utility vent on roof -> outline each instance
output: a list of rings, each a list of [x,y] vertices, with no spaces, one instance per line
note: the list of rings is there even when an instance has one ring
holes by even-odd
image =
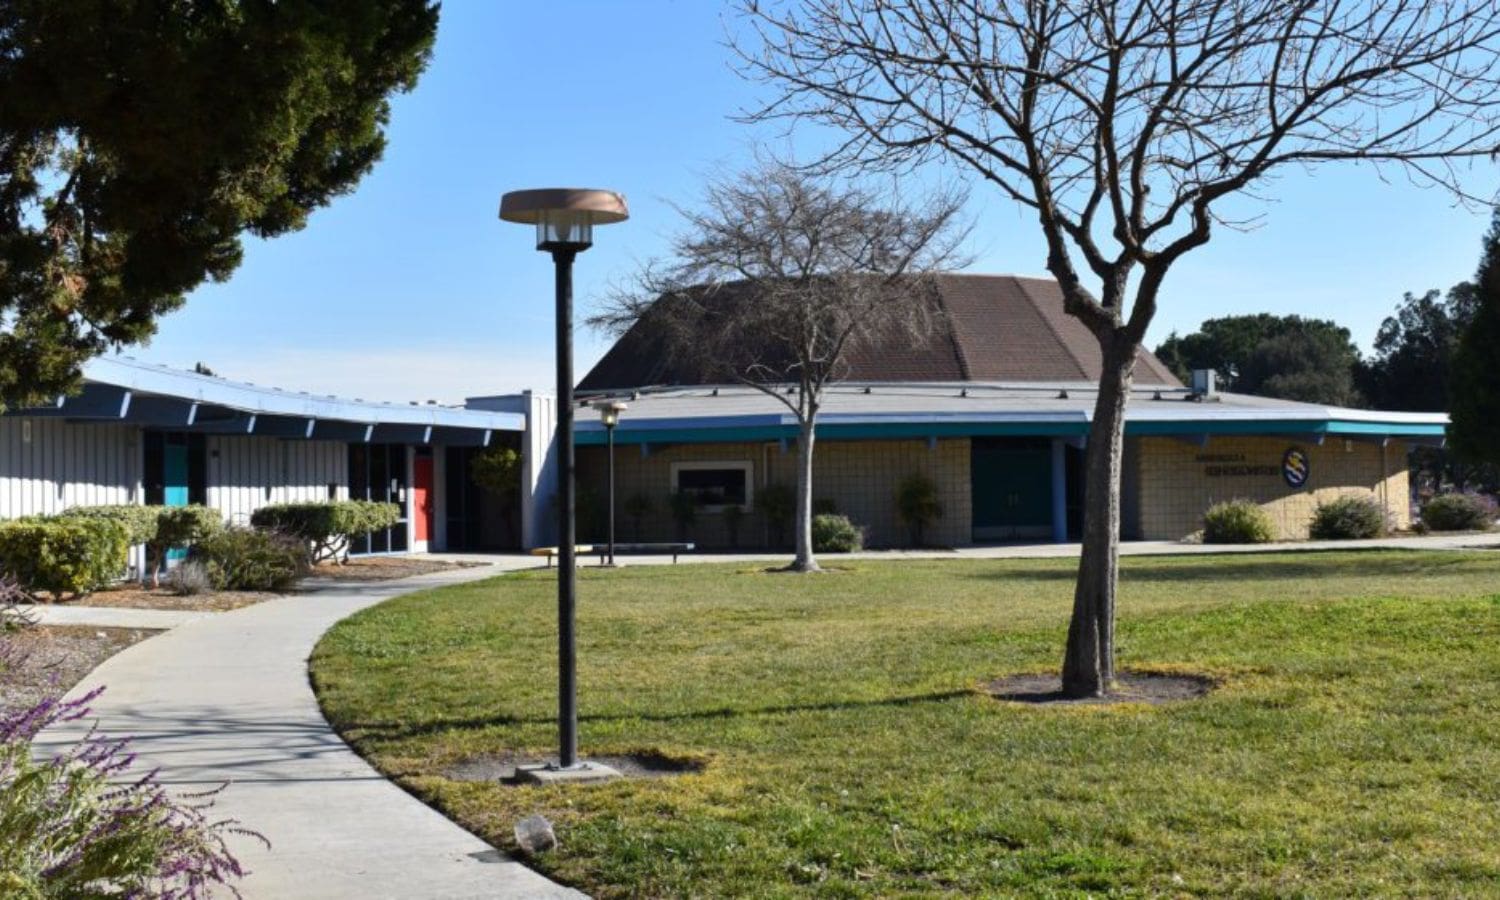
[[[1214,397],[1218,394],[1216,371],[1212,369],[1199,369],[1191,371],[1191,389],[1196,398],[1205,398]]]

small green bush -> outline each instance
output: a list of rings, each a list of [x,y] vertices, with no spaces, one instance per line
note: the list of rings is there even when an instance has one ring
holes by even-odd
[[[131,546],[145,544],[154,539],[157,532],[158,506],[121,505],[71,507],[60,515],[65,518],[100,518],[119,522],[126,530],[128,542]]]
[[[1345,495],[1326,503],[1320,503],[1315,512],[1310,527],[1310,536],[1317,540],[1363,539],[1376,537],[1386,532],[1386,517],[1382,506],[1373,496]]]
[[[1268,514],[1252,501],[1240,499],[1214,504],[1204,514],[1203,543],[1214,544],[1268,543],[1275,539],[1275,528]]]
[[[787,529],[795,510],[796,502],[795,490],[785,484],[773,483],[762,488],[756,493],[755,502],[762,513],[772,532],[771,538],[775,546],[785,545]]]
[[[1434,497],[1423,506],[1421,513],[1423,524],[1433,531],[1453,531],[1484,530],[1493,526],[1496,518],[1496,506],[1494,502],[1480,495],[1464,493],[1453,493]]]
[[[943,508],[940,502],[937,483],[922,473],[911,473],[901,480],[896,490],[896,504],[898,517],[912,529],[912,542],[914,546],[923,546],[925,542],[925,529],[943,515]]]
[[[285,591],[307,572],[309,561],[307,546],[300,538],[252,528],[228,527],[198,542],[190,552],[189,561],[202,565],[215,589],[229,590]]]
[[[121,576],[126,567],[129,542],[128,530],[119,520],[105,517],[59,516],[30,518],[0,523],[0,575],[11,576],[28,594],[44,591],[56,596],[85,594],[107,585]]]
[[[847,516],[834,514],[823,514],[814,517],[812,523],[812,536],[814,551],[821,553],[837,553],[861,551],[863,544],[863,531],[851,522]]]
[[[154,542],[165,548],[177,547],[190,549],[192,545],[220,531],[224,526],[223,517],[217,509],[201,505],[151,507],[156,512],[157,524]]]
[[[317,562],[335,558],[346,552],[350,540],[393,526],[400,518],[400,509],[396,504],[374,501],[344,500],[334,501],[275,504],[261,507],[251,515],[251,524],[256,527],[299,538],[309,544],[312,561]]]

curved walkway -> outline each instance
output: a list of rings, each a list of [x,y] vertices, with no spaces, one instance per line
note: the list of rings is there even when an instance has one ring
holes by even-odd
[[[514,861],[402,791],[357,757],[324,721],[307,678],[307,659],[320,636],[341,618],[392,597],[429,587],[480,579],[504,570],[535,567],[536,558],[513,555],[483,557],[490,565],[380,583],[338,583],[231,612],[150,615],[153,611],[77,608],[44,610],[43,619],[57,623],[172,628],[109,659],[74,689],[75,695],[102,683],[109,689],[93,706],[103,734],[136,736],[134,747],[143,765],[159,767],[164,781],[188,791],[232,782],[218,800],[218,811],[264,833],[274,843],[270,852],[251,840],[235,839],[232,847],[252,873],[239,886],[248,900],[347,898],[582,898]],[[1246,547],[1201,547],[1165,543],[1124,545],[1125,555],[1361,548],[1443,549],[1500,548],[1500,533]],[[1077,556],[1078,544],[967,548],[955,552],[869,553],[870,558],[1000,558]],[[80,737],[85,729],[75,726],[45,732],[36,743],[43,753]],[[759,554],[683,556],[684,563],[777,558]],[[669,564],[670,558],[631,558],[633,564]]]
[[[486,566],[375,584],[342,583],[234,611],[195,617],[106,661],[75,689],[75,694],[101,683],[109,687],[93,706],[102,734],[134,736],[140,765],[160,767],[163,782],[185,792],[230,782],[215,810],[264,833],[274,846],[270,851],[252,840],[235,839],[231,846],[252,874],[238,885],[248,900],[292,898],[524,898],[579,897],[506,856],[393,785],[352,752],[323,719],[308,680],[306,661],[319,637],[339,619],[391,597],[416,590],[491,576],[501,567]],[[36,742],[42,753],[79,738],[83,729],[76,726],[46,731]],[[517,559],[501,565],[510,568],[534,565],[532,560]]]

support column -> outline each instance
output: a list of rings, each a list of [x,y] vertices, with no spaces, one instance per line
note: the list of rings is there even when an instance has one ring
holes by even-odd
[[[1066,543],[1068,538],[1067,520],[1066,465],[1065,440],[1054,436],[1051,440],[1051,477],[1052,539],[1054,543]]]

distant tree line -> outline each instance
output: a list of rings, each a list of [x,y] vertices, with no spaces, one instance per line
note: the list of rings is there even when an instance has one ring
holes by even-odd
[[[1223,390],[1312,403],[1401,411],[1449,412],[1453,417],[1449,452],[1423,448],[1414,455],[1414,470],[1429,488],[1449,487],[1495,491],[1500,485],[1500,308],[1500,215],[1485,238],[1480,268],[1473,280],[1458,283],[1444,292],[1433,288],[1420,295],[1408,292],[1377,331],[1371,356],[1361,354],[1347,329],[1330,320],[1262,314],[1223,317],[1204,321],[1199,330],[1182,336],[1174,332],[1156,348],[1156,355],[1184,382],[1195,369],[1215,369]]]

